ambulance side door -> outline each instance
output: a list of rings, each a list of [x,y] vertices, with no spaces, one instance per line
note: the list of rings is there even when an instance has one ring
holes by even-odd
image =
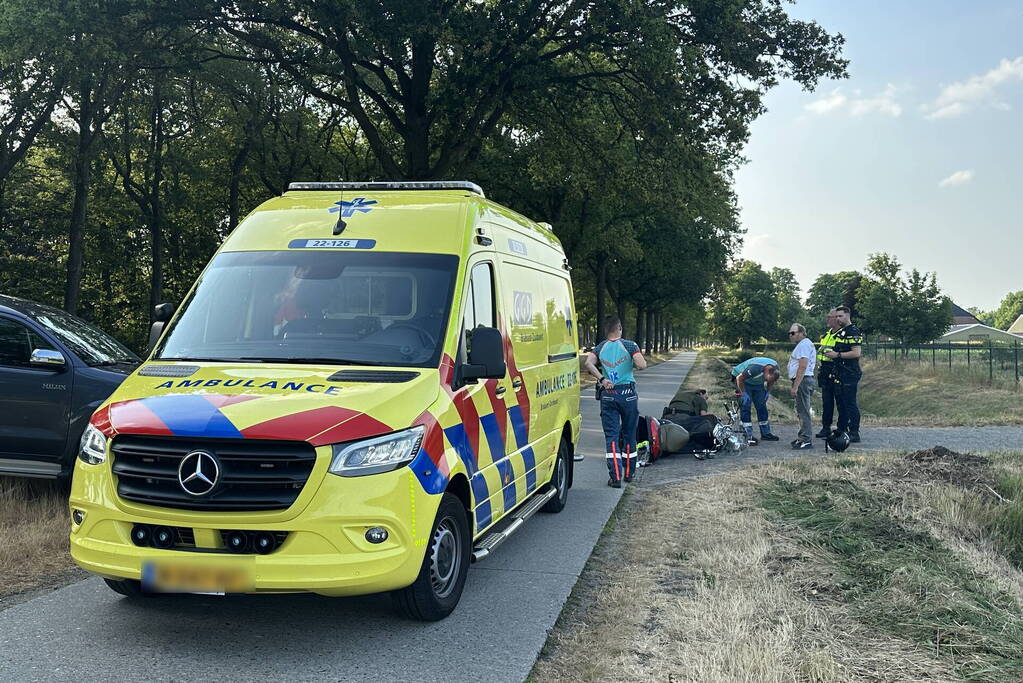
[[[514,401],[514,393],[508,373],[501,379],[481,380],[474,384],[467,384],[455,391],[455,402],[467,435],[466,439],[475,457],[474,467],[468,467],[475,508],[474,512],[477,530],[481,531],[495,522],[514,504],[505,491],[507,444],[513,440],[508,422],[507,400]],[[459,362],[466,362],[471,331],[479,327],[499,328],[500,313],[496,282],[496,264],[490,254],[483,253],[473,258],[467,267],[467,284],[464,296],[463,327],[459,351]]]

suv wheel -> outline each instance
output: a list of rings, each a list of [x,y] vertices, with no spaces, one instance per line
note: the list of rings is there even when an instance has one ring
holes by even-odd
[[[420,571],[413,584],[392,594],[398,610],[409,618],[426,621],[435,621],[445,618],[455,609],[463,590],[470,561],[471,539],[466,510],[459,498],[446,492],[442,498]]]

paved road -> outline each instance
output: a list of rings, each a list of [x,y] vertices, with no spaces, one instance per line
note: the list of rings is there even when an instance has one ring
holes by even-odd
[[[141,601],[122,600],[93,577],[0,611],[0,681],[67,680],[123,680],[398,681],[522,681],[528,674],[622,491],[607,488],[602,439],[592,389],[584,389],[582,450],[590,456],[578,466],[567,509],[559,515],[537,515],[490,557],[471,569],[460,607],[450,618],[435,624],[408,622],[393,615],[387,596],[340,599],[305,596],[164,597]],[[658,414],[690,368],[696,354],[686,353],[639,374],[642,413]]]
[[[924,428],[920,427],[885,428],[861,428],[862,443],[851,445],[846,454],[853,454],[890,449],[908,451],[929,448],[939,445],[961,452],[975,452],[999,450],[1023,450],[1023,426],[993,426],[989,427]],[[690,456],[669,456],[644,469],[639,482],[641,486],[655,486],[684,480],[692,477],[718,473],[738,466],[799,457],[833,457],[833,453],[825,456],[822,439],[815,439],[815,449],[811,451],[792,451],[789,444],[796,436],[797,426],[781,425],[773,428],[780,438],[780,442],[762,442],[741,455],[731,456],[720,455],[712,460],[697,461]]]

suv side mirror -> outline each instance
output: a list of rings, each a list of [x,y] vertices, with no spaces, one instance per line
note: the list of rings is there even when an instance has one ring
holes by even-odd
[[[467,333],[469,350],[468,355],[468,363],[461,368],[461,378],[465,381],[473,381],[479,379],[499,379],[504,377],[507,371],[504,355],[504,344],[502,334],[498,329],[486,327],[479,327]]]
[[[30,359],[30,365],[55,369],[62,369],[66,363],[66,359],[60,351],[45,349],[35,349],[31,352]]]
[[[175,310],[175,305],[171,303],[162,303],[155,306],[153,315],[154,321],[151,327],[147,351],[151,351],[158,340],[166,323],[172,317]]]

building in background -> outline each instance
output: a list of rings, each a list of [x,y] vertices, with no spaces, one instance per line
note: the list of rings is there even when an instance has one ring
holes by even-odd
[[[952,311],[952,324],[953,328],[957,326],[977,324],[981,325],[983,324],[978,318],[968,311],[962,308],[953,302],[951,307]]]
[[[980,342],[985,343],[989,341],[996,343],[1012,343],[1019,342],[1023,335],[1018,335],[980,323],[953,325],[948,331],[936,341],[945,343],[952,342]]]

